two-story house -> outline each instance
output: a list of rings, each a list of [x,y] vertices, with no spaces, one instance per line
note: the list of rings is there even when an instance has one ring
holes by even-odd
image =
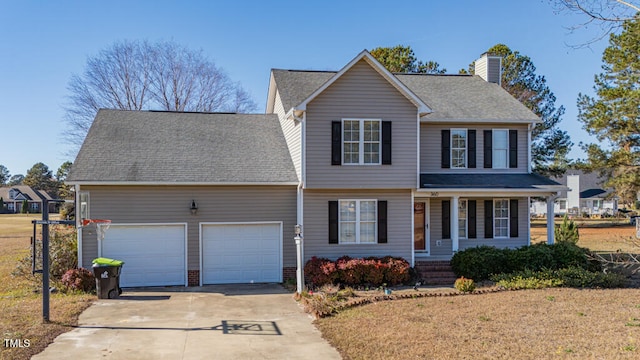
[[[302,227],[304,261],[313,256],[336,258],[342,256],[400,256],[412,262],[450,259],[455,251],[484,244],[513,248],[529,244],[529,197],[554,197],[563,187],[556,182],[531,173],[531,130],[541,120],[500,87],[500,58],[484,55],[476,62],[477,75],[391,74],[365,50],[337,72],[280,70],[271,71],[266,114],[252,115],[100,110],[67,179],[77,187],[79,218],[101,218],[113,221],[106,233],[90,226],[79,229],[79,258],[86,267],[95,256],[118,257],[126,262],[122,275],[123,286],[274,282],[295,276],[296,256],[293,228],[296,223]],[[548,225],[549,242],[553,241],[553,220]]]

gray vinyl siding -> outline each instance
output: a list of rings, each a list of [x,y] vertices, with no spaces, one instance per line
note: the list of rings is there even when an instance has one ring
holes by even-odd
[[[293,162],[298,179],[301,180],[301,130],[302,126],[300,122],[285,118],[286,113],[281,100],[280,93],[276,90],[274,110],[274,113],[277,114],[279,119],[289,152]]]
[[[306,126],[306,188],[415,188],[417,168],[417,108],[363,60],[355,65],[307,105]],[[370,119],[378,119],[392,122],[392,165],[331,165],[331,121],[340,121],[345,118]]]
[[[459,239],[459,250],[462,250],[482,245],[493,246],[500,248],[517,248],[528,244],[528,224],[527,220],[528,212],[528,198],[509,198],[518,200],[518,219],[519,225],[517,238],[490,238],[488,239],[484,237],[484,200],[493,200],[493,198],[463,198],[469,200],[476,200],[476,231],[477,237],[474,239]],[[430,209],[431,213],[430,224],[430,243],[432,256],[452,256],[452,241],[449,239],[442,239],[442,200],[449,200],[448,198],[436,199],[431,199]],[[436,245],[438,241],[442,242],[440,246]]]
[[[90,192],[90,217],[97,219],[108,219],[115,223],[187,223],[188,270],[198,270],[200,261],[199,250],[199,222],[240,222],[283,221],[283,267],[293,267],[296,263],[295,244],[293,238],[293,229],[296,222],[296,186],[180,186],[82,186],[81,190]],[[92,260],[98,256],[98,245],[94,226],[83,228],[82,255],[84,267],[89,268]],[[191,214],[189,208],[192,199],[197,202],[198,210],[196,215]]]
[[[527,125],[515,124],[483,124],[479,125],[455,123],[445,124],[421,123],[420,128],[420,173],[468,173],[472,172],[479,173],[528,173],[528,146]],[[460,129],[476,130],[476,168],[458,169],[441,168],[441,130]],[[484,163],[484,130],[491,130],[498,129],[517,130],[518,142],[518,153],[517,168],[495,169],[485,169],[483,165]]]
[[[304,190],[304,255],[305,261],[314,256],[335,259],[344,255],[355,257],[362,257],[375,256],[382,257],[388,255],[402,257],[411,262],[412,248],[412,226],[413,206],[411,200],[411,191],[407,190]],[[367,199],[386,200],[388,208],[387,220],[388,228],[388,243],[380,244],[328,244],[328,202],[342,199]]]

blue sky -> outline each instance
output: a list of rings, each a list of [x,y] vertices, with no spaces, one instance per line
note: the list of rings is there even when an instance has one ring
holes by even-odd
[[[575,49],[567,45],[587,42],[597,34],[597,29],[582,29],[571,34],[567,28],[585,19],[573,15],[557,14],[547,1],[478,0],[440,1],[310,1],[161,1],[28,1],[0,0],[0,121],[3,135],[0,141],[0,164],[5,165],[12,174],[25,174],[36,162],[44,162],[54,173],[64,161],[73,159],[65,155],[69,149],[59,135],[65,127],[63,106],[69,93],[66,88],[71,75],[83,72],[86,59],[117,41],[127,39],[172,40],[194,49],[200,49],[235,81],[239,81],[252,95],[262,112],[265,107],[270,68],[338,70],[364,49],[402,44],[411,46],[419,59],[437,61],[451,73],[457,73],[493,45],[502,43],[530,57],[557,97],[556,106],[564,105],[567,110],[560,127],[568,131],[574,143],[573,158],[582,157],[577,142],[592,142],[577,120],[576,98],[580,92],[592,94],[593,76],[600,72],[602,50],[608,45],[606,39],[593,44],[589,48]]]

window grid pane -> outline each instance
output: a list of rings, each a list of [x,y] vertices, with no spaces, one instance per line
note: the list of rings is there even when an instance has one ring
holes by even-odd
[[[466,238],[467,236],[467,200],[459,200],[458,213],[458,224],[459,238]]]
[[[451,168],[466,168],[466,146],[467,130],[451,130]]]
[[[493,135],[492,164],[493,168],[507,168],[508,156],[508,130],[494,130]]]
[[[364,125],[363,124],[364,131],[363,138],[364,158],[363,160],[365,164],[375,164],[379,163],[379,155],[380,121],[363,121]]]
[[[376,200],[341,200],[339,203],[339,242],[345,244],[368,243],[376,243],[377,216],[376,209]]]
[[[509,231],[509,201],[506,199],[500,199],[498,200],[494,200],[494,237],[499,238],[504,238],[508,237]]]

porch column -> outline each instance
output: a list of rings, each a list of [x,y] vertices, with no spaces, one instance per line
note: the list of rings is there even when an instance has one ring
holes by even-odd
[[[546,198],[547,208],[547,244],[554,244],[554,202],[557,196],[549,196]]]
[[[451,207],[450,212],[451,212],[450,216],[451,220],[450,227],[450,231],[452,242],[452,251],[457,252],[459,248],[459,235],[458,220],[459,196],[457,195],[452,196]]]

